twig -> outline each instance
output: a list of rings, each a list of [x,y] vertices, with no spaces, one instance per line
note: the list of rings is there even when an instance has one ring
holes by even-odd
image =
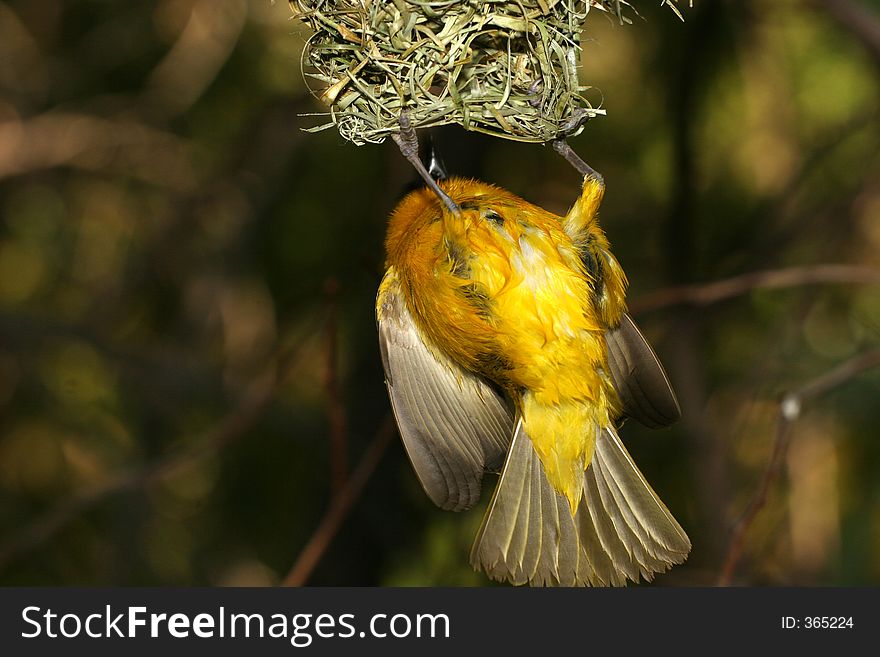
[[[779,475],[781,464],[789,443],[791,424],[785,417],[780,405],[780,411],[777,416],[775,437],[773,451],[756,493],[751,500],[735,526],[728,547],[721,573],[717,582],[719,586],[728,586],[742,554],[745,536],[758,513],[765,505],[770,487]]]
[[[120,473],[95,489],[75,496],[33,520],[14,536],[0,544],[0,572],[21,555],[44,544],[78,517],[109,497],[127,491],[140,489],[174,474],[221,450],[243,437],[261,416],[273,399],[289,373],[306,339],[302,337],[294,346],[283,350],[272,361],[266,373],[256,379],[233,410],[216,428],[205,435],[203,439],[192,445],[173,452],[132,471]]]
[[[179,192],[189,192],[199,187],[188,151],[193,145],[176,135],[130,120],[111,120],[86,114],[52,112],[22,120],[14,119],[0,122],[0,179],[26,174],[58,166],[71,166],[89,170],[112,170],[116,173],[126,172],[135,177]]]
[[[880,65],[880,19],[877,14],[860,3],[849,0],[807,0],[816,9],[826,13],[860,42],[874,60],[876,64]]]
[[[339,285],[337,281],[331,278],[326,281],[324,286],[328,304],[325,331],[325,364],[323,379],[331,449],[331,490],[335,496],[344,485],[348,475],[348,425],[345,405],[339,383],[338,350],[339,331],[338,318],[338,301]]]
[[[838,225],[840,216],[853,216],[853,207],[848,205],[862,199],[878,178],[869,166],[860,173],[848,177],[849,203],[840,208],[840,201],[810,202],[809,207],[801,207],[805,191],[817,174],[833,160],[836,152],[849,142],[853,136],[878,124],[879,118],[877,108],[873,107],[850,118],[846,122],[831,129],[818,140],[814,140],[809,153],[805,154],[782,188],[777,193],[761,202],[747,215],[744,224],[766,226],[759,243],[737,260],[742,263],[742,269],[752,268],[749,263],[764,263],[782,253],[794,241],[819,225],[829,217],[833,217],[833,224]],[[876,146],[876,137],[872,143]]]
[[[826,283],[852,283],[875,284],[880,283],[880,269],[865,266],[836,264],[821,264],[783,269],[753,272],[704,284],[683,285],[662,289],[645,295],[629,304],[631,314],[640,314],[676,306],[686,306],[703,307],[743,295],[759,289],[779,289]]]
[[[182,389],[208,388],[216,383],[221,377],[215,368],[197,360],[191,350],[187,350],[183,345],[165,343],[159,347],[134,347],[109,337],[94,324],[92,315],[88,320],[72,321],[57,318],[46,313],[33,312],[17,308],[0,310],[0,343],[20,354],[22,358],[34,360],[33,352],[39,352],[47,343],[57,339],[83,342],[111,361],[125,382],[135,385],[138,393],[156,390],[163,394],[177,396]]]
[[[332,499],[330,505],[322,520],[298,556],[292,567],[281,583],[282,586],[297,587],[306,583],[338,531],[341,525],[372,475],[384,452],[395,434],[395,426],[393,418],[389,413],[385,418],[380,427],[345,486]]]
[[[199,0],[192,5],[189,18],[174,44],[150,75],[147,87],[147,98],[165,118],[178,116],[189,110],[208,88],[230,57],[246,24],[248,11],[246,0]]]
[[[798,389],[783,396],[778,408],[774,445],[772,454],[757,491],[734,527],[718,582],[718,586],[729,586],[743,552],[745,536],[760,510],[765,506],[770,489],[778,477],[783,459],[789,444],[792,425],[801,415],[803,403],[821,396],[856,377],[867,370],[880,366],[880,348],[856,356],[828,372],[814,379]]]

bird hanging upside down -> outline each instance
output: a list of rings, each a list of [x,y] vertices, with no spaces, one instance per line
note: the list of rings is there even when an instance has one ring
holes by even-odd
[[[406,450],[425,492],[443,509],[462,511],[478,502],[484,472],[502,473],[471,552],[471,564],[495,579],[531,585],[618,585],[645,579],[687,559],[690,540],[637,468],[616,432],[621,419],[629,416],[651,427],[668,426],[681,414],[664,369],[625,309],[626,278],[595,218],[605,190],[601,177],[588,170],[579,199],[565,217],[556,216],[494,185],[456,177],[439,183],[445,199],[425,187],[407,195],[393,212],[388,229],[386,272],[377,296],[377,313],[381,350],[392,406]]]

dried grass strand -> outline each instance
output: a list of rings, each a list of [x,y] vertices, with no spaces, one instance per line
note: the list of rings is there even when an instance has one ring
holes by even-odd
[[[593,87],[579,84],[580,34],[590,9],[599,9],[628,22],[621,9],[630,5],[622,0],[391,0],[289,0],[295,15],[315,31],[306,43],[302,62],[312,70],[305,75],[313,94],[329,107],[328,123],[308,129],[315,131],[335,126],[343,137],[357,144],[378,143],[399,131],[399,115],[406,110],[414,127],[423,128],[456,123],[470,130],[517,141],[545,142],[578,134],[587,120],[605,111],[585,96]],[[673,0],[662,0],[677,12]]]

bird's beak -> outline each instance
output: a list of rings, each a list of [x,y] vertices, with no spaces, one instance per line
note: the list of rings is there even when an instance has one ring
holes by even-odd
[[[424,162],[425,166],[432,178],[439,181],[443,181],[448,179],[447,171],[437,145],[437,141],[431,133],[428,134],[428,148]]]

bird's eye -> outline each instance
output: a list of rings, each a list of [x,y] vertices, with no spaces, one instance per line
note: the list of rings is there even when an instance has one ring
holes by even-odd
[[[484,218],[488,220],[497,225],[503,225],[504,221],[503,217],[492,209],[487,209],[484,213]]]

